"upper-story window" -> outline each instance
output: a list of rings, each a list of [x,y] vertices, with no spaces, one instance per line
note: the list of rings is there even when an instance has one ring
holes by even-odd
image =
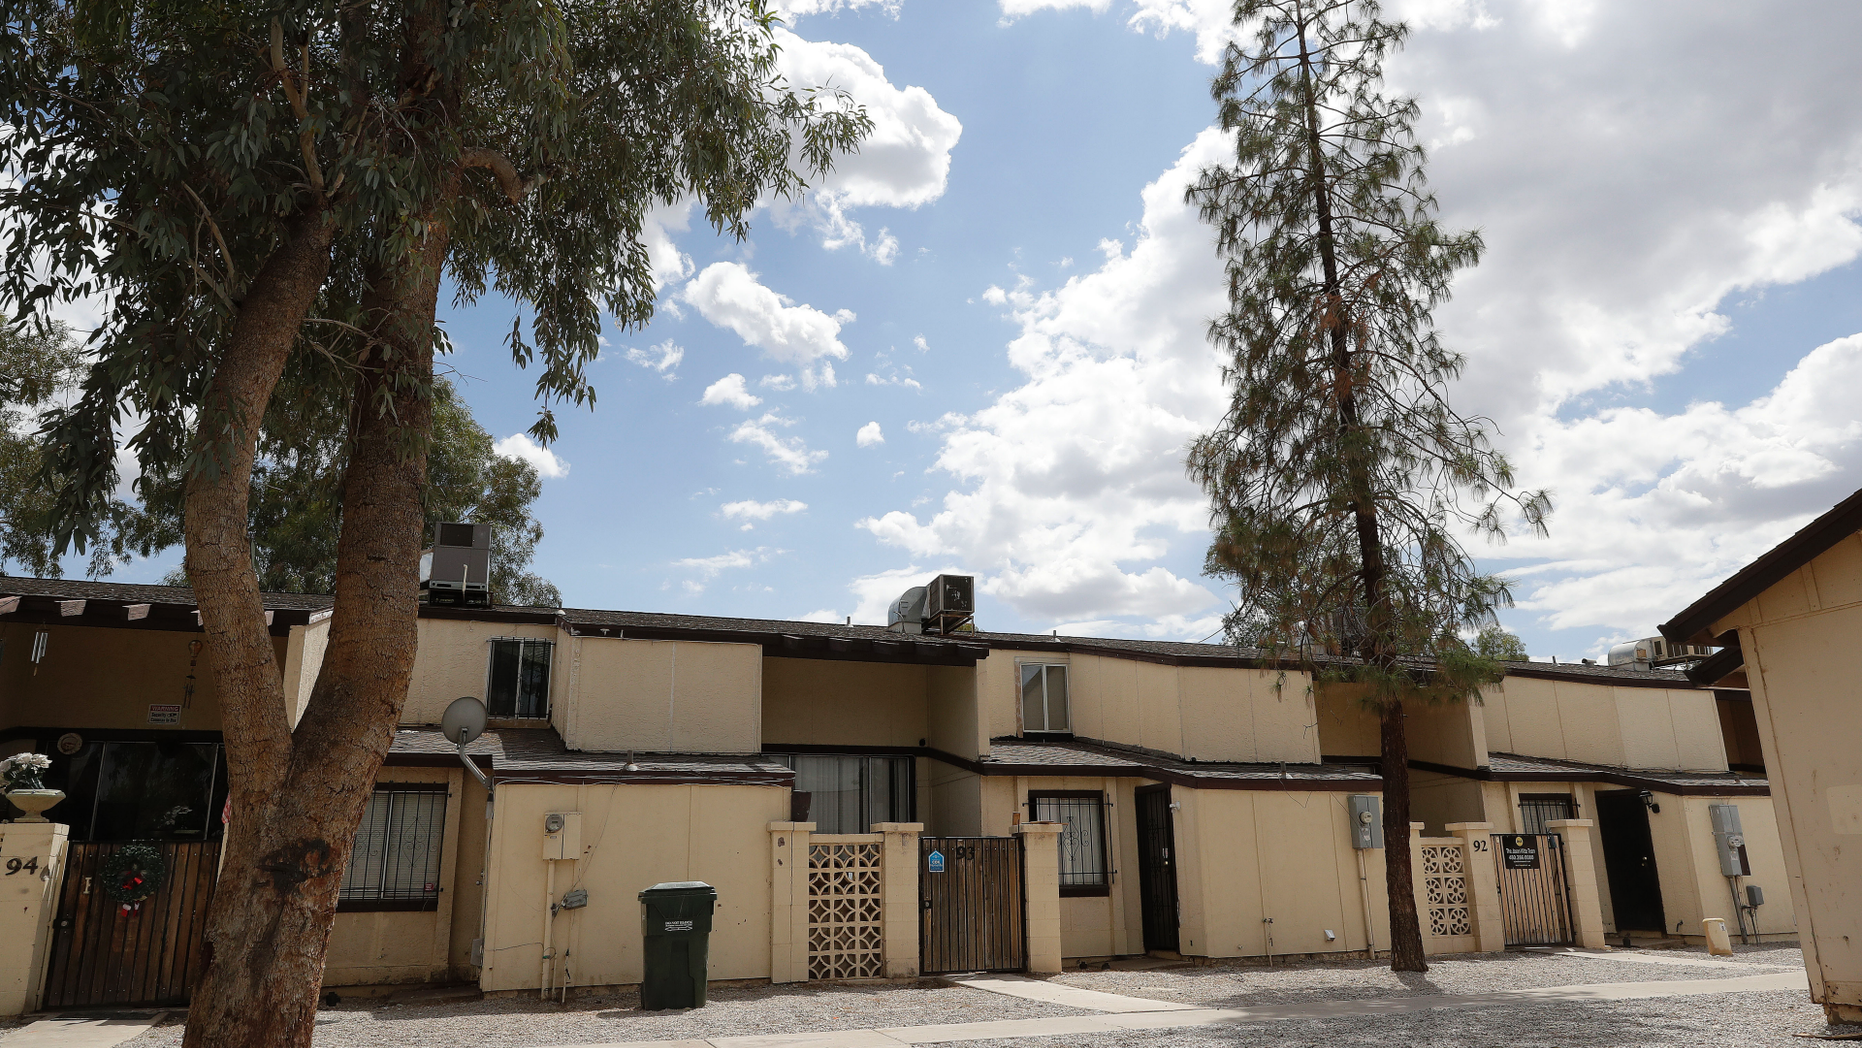
[[[1071,732],[1068,680],[1068,667],[1064,664],[1022,664],[1021,669],[1022,723],[1024,732]]]
[[[548,641],[518,638],[498,638],[491,641],[487,707],[490,717],[543,719],[549,716],[549,679],[553,644]]]

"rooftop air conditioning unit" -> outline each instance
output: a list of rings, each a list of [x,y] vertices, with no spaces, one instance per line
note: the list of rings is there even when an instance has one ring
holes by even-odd
[[[924,616],[926,631],[947,634],[955,631],[972,621],[975,612],[974,593],[974,580],[973,576],[941,575],[933,579],[926,589]]]
[[[887,628],[894,632],[921,634],[946,634],[959,630],[972,621],[974,614],[974,580],[973,576],[939,575],[929,585],[908,589],[893,604],[889,611]]]
[[[422,552],[420,564],[420,599],[434,605],[463,605],[486,606],[490,604],[489,576],[492,527],[486,524],[440,523],[435,526],[434,547]]]
[[[1709,646],[1673,643],[1660,636],[1616,644],[1610,649],[1607,661],[1609,666],[1644,670],[1695,663],[1711,655],[1715,649]]]

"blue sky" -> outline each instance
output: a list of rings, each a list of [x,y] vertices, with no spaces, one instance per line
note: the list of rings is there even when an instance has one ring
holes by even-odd
[[[1202,573],[1205,508],[1181,472],[1182,447],[1219,413],[1223,393],[1202,326],[1222,305],[1208,234],[1181,203],[1184,182],[1223,154],[1206,85],[1227,30],[1223,3],[1206,0],[789,0],[785,66],[797,81],[846,86],[880,121],[875,140],[802,204],[760,210],[748,242],[722,241],[669,208],[652,225],[663,307],[648,329],[607,334],[594,413],[564,412],[561,440],[547,453],[507,444],[547,466],[537,567],[573,605],[751,616],[882,619],[884,601],[941,569],[977,574],[983,628],[1203,639],[1216,629],[1226,594]],[[1483,229],[1489,253],[1438,317],[1445,339],[1470,357],[1455,402],[1493,419],[1523,479],[1557,493],[1553,536],[1475,552],[1516,578],[1520,606],[1503,618],[1538,655],[1591,656],[1658,623],[1862,482],[1862,225],[1862,76],[1844,48],[1862,32],[1862,8],[1838,2],[1793,5],[1791,17],[1724,0],[1697,0],[1684,24],[1638,5],[1516,0],[1410,0],[1387,5],[1415,29],[1407,50],[1388,64],[1393,88],[1418,94],[1444,221]],[[499,344],[511,307],[493,301],[445,313],[462,390],[482,423],[500,438],[524,431],[536,407]],[[118,573],[159,577],[174,555]]]

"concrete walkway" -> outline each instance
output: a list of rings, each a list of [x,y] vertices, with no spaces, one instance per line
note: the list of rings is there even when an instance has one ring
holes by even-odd
[[[981,974],[946,977],[948,981],[958,985],[1034,1001],[1112,1013],[1125,1013],[1196,1010],[1198,1006],[1114,994],[1010,974]]]
[[[108,1048],[122,1043],[152,1028],[165,1017],[166,1011],[136,1015],[55,1017],[35,1021],[0,1038],[0,1044],[7,1048]]]
[[[1153,1007],[1146,1009],[1130,1008],[1104,1014],[841,1031],[646,1042],[618,1042],[580,1046],[584,1048],[896,1048],[900,1046],[1039,1036],[1075,1035],[1223,1024],[1401,1014],[1428,1010],[1494,1007],[1527,1002],[1587,1002],[1797,989],[1806,989],[1806,977],[1800,970],[1715,979],[1599,984],[1519,990],[1473,995],[1424,995],[1364,1000],[1328,1001],[1245,1009],[1199,1008],[1045,984],[1049,990],[1064,990]],[[1056,995],[1030,998],[1073,1005],[1076,999]],[[1021,983],[1038,981],[991,976],[1021,991]],[[968,978],[953,981],[986,989]]]

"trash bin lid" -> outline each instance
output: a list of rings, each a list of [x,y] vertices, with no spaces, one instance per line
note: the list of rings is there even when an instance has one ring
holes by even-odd
[[[640,896],[644,899],[648,894],[700,894],[707,893],[716,896],[716,889],[707,883],[700,881],[686,881],[684,882],[665,882],[657,884],[641,892]]]

